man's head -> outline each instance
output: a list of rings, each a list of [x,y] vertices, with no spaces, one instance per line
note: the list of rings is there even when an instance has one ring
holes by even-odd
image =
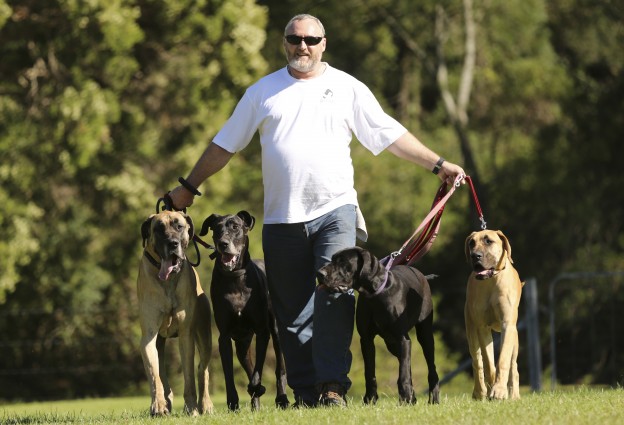
[[[301,14],[293,17],[288,23],[285,28],[284,35],[284,47],[288,63],[290,67],[295,73],[308,74],[312,74],[320,69],[322,54],[325,50],[326,46],[325,30],[319,19],[311,15],[305,14]]]

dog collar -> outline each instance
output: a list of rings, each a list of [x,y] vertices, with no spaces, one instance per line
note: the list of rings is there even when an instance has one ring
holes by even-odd
[[[384,279],[380,286],[371,294],[367,294],[368,297],[372,297],[376,296],[382,292],[385,288],[387,284],[389,276],[389,271],[392,266],[393,262],[394,262],[395,256],[391,255],[390,256],[383,258],[380,262],[385,265],[384,269]]]
[[[144,255],[152,265],[153,265],[157,268],[160,269],[161,265],[161,263],[156,260],[147,250],[144,250]]]
[[[374,293],[370,294],[369,293],[369,297],[373,297],[376,296],[382,292],[385,288],[387,284],[389,275],[389,270],[387,267],[384,272],[384,279],[381,285],[376,289]]]
[[[390,270],[391,269],[387,268],[384,271],[384,280],[375,291],[371,294],[367,292],[363,294],[368,298],[372,298],[382,293],[388,283],[388,277],[390,274]]]
[[[214,270],[215,270],[220,274],[224,276],[233,277],[238,277],[243,275],[246,273],[246,269],[244,268],[230,271],[218,266],[215,266]]]

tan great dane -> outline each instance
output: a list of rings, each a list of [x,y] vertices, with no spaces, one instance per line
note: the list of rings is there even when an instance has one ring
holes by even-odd
[[[141,227],[144,249],[140,264],[137,282],[140,324],[142,333],[141,344],[141,353],[151,392],[151,416],[158,416],[172,413],[173,394],[166,375],[164,352],[166,338],[178,337],[182,370],[184,378],[184,411],[193,416],[205,413],[212,413],[213,405],[209,395],[209,363],[211,352],[211,311],[208,298],[202,289],[198,275],[186,258],[185,251],[193,235],[193,223],[189,216],[181,212],[163,211],[148,218]],[[199,354],[198,377],[198,396],[195,385],[194,362],[196,347]]]
[[[501,231],[483,230],[469,235],[465,242],[465,250],[467,258],[473,269],[468,280],[465,308],[465,321],[467,338],[472,361],[474,380],[473,398],[479,400],[486,398],[502,400],[507,398],[520,399],[517,363],[519,344],[517,328],[518,310],[523,285],[516,270],[512,265],[511,248],[508,240]],[[497,368],[495,364],[492,331],[501,332],[501,347]]]

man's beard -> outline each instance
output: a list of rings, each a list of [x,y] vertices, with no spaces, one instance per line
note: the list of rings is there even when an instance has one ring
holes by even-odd
[[[299,57],[294,55],[289,59],[288,63],[291,68],[299,72],[308,72],[312,70],[316,67],[319,62],[319,58],[311,55],[306,57]]]

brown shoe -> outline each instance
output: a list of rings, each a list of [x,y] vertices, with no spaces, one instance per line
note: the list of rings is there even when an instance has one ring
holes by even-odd
[[[331,407],[334,406],[343,407],[347,407],[346,396],[346,392],[341,384],[333,383],[327,383],[322,385],[321,395],[319,401],[319,405]]]

